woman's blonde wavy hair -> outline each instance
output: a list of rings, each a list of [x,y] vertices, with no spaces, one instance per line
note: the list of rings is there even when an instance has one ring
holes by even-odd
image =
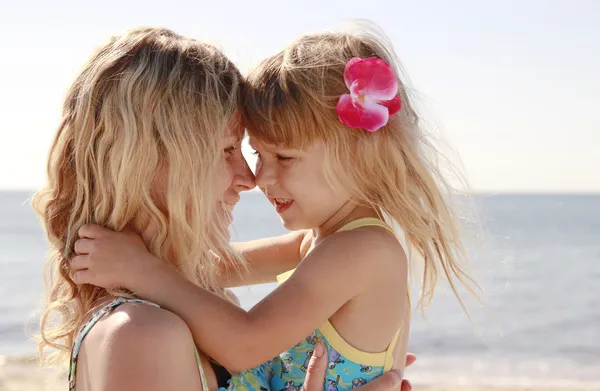
[[[238,70],[225,55],[214,47],[161,28],[138,28],[112,38],[95,52],[77,77],[66,95],[61,122],[49,153],[47,185],[34,196],[33,205],[45,228],[50,246],[46,275],[47,292],[41,322],[40,354],[46,363],[61,364],[72,345],[76,334],[86,316],[106,291],[89,285],[77,286],[69,276],[69,264],[79,228],[85,223],[95,223],[119,231],[129,224],[144,228],[151,223],[158,228],[158,233],[152,237],[148,246],[150,252],[176,267],[190,280],[209,289],[216,290],[214,257],[236,261],[228,245],[227,227],[217,210],[221,195],[212,190],[224,163],[223,139],[231,118],[235,118],[241,94],[242,78]],[[45,347],[59,349],[43,358]],[[167,183],[157,187],[159,174]]]
[[[464,304],[457,290],[456,280],[463,282],[467,289],[473,293],[479,287],[468,275],[461,264],[467,257],[461,231],[461,224],[448,199],[450,188],[438,169],[438,160],[441,156],[429,140],[412,105],[408,92],[399,76],[403,75],[398,58],[385,34],[375,24],[357,23],[352,31],[322,33],[302,36],[282,51],[262,61],[247,77],[247,88],[243,96],[244,120],[250,135],[265,142],[290,148],[301,148],[317,140],[325,142],[327,156],[325,168],[326,176],[332,187],[349,189],[352,200],[359,204],[373,207],[381,213],[381,217],[390,219],[402,228],[411,251],[415,251],[423,261],[423,274],[421,284],[421,296],[417,307],[423,309],[432,301],[439,274],[443,273],[464,309]],[[343,75],[346,63],[353,57],[367,58],[376,57],[386,60],[394,69],[399,77],[399,92],[402,102],[402,110],[390,118],[386,126],[373,133],[346,127],[338,119],[336,105],[341,95],[348,92]]]

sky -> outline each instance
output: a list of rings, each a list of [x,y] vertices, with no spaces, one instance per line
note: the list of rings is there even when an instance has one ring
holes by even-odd
[[[132,27],[144,25],[168,27],[182,34],[217,44],[245,71],[263,58],[275,53],[301,34],[340,27],[354,19],[365,18],[376,22],[387,32],[410,78],[410,86],[419,96],[417,106],[428,126],[437,130],[459,156],[471,186],[475,191],[500,192],[600,192],[600,1],[591,0],[465,1],[345,0],[170,1],[106,0],[101,2],[61,1],[24,1],[0,5],[0,189],[37,189],[44,184],[47,151],[58,124],[65,91],[94,48],[110,36]]]

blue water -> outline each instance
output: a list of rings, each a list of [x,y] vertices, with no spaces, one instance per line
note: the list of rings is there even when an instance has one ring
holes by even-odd
[[[484,195],[476,197],[485,236],[473,244],[473,266],[475,275],[485,290],[485,307],[465,297],[473,322],[469,321],[451,294],[442,286],[424,320],[417,312],[411,327],[410,350],[418,354],[419,360],[408,372],[411,379],[424,382],[541,385],[546,384],[558,388],[584,384],[600,390],[600,195]],[[46,248],[42,232],[29,203],[30,194],[22,192],[0,193],[0,355],[16,356],[33,354],[35,348],[23,331],[27,319],[34,313],[43,293],[42,269]],[[236,240],[247,240],[284,233],[276,214],[260,193],[245,193],[234,213],[235,226],[233,235]],[[267,294],[274,286],[268,285],[235,289],[247,309]]]

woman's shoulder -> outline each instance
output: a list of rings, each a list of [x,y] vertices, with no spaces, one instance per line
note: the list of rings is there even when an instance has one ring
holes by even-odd
[[[195,387],[199,385],[198,367],[195,358],[195,347],[191,333],[185,322],[175,314],[163,309],[143,303],[123,303],[101,318],[88,333],[82,343],[82,352],[85,363],[80,363],[94,371],[84,371],[90,384],[104,384],[111,389],[122,390],[138,387],[142,389],[163,389],[179,384],[182,390],[191,384]]]
[[[120,305],[101,319],[97,323],[86,338],[90,341],[99,340],[106,340],[119,345],[119,350],[127,348],[141,348],[145,345],[163,345],[187,343],[193,344],[192,335],[187,325],[180,317],[169,311],[146,303],[127,302]]]

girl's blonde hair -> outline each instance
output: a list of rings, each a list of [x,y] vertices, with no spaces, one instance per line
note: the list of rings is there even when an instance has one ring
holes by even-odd
[[[389,41],[375,25],[363,25],[351,32],[331,32],[302,36],[282,51],[264,60],[249,74],[243,100],[244,120],[250,135],[271,144],[281,145],[287,148],[300,148],[317,140],[325,142],[327,155],[325,173],[332,187],[342,186],[350,191],[353,201],[375,208],[385,218],[391,219],[403,229],[411,250],[415,250],[423,260],[422,294],[417,307],[422,309],[431,302],[439,274],[443,272],[464,309],[455,281],[460,280],[473,293],[472,285],[477,286],[458,261],[467,258],[458,218],[451,208],[447,191],[448,187],[438,168],[437,160],[440,155],[426,137],[403,82],[399,78],[399,92],[402,103],[402,110],[390,118],[386,126],[373,133],[344,126],[337,116],[336,105],[341,95],[348,92],[343,75],[346,64],[350,59],[376,57],[386,60],[394,69],[398,76],[402,75],[400,64]]]
[[[46,346],[56,348],[57,352],[46,357],[46,362],[60,363],[68,352],[85,317],[106,291],[99,287],[75,285],[69,275],[69,263],[74,255],[73,245],[78,238],[78,228],[87,223],[95,223],[119,231],[130,223],[143,228],[152,224],[158,228],[148,247],[150,252],[175,266],[190,280],[209,289],[216,289],[214,257],[236,260],[228,248],[227,226],[218,210],[220,196],[212,188],[224,163],[223,140],[230,118],[235,118],[241,94],[242,78],[237,68],[216,48],[161,28],[137,28],[112,38],[95,52],[77,77],[66,95],[61,123],[50,150],[47,171],[47,185],[34,196],[33,205],[45,228],[50,246],[46,275],[47,292],[41,322],[40,355]],[[158,180],[166,176],[168,184],[158,186]]]

